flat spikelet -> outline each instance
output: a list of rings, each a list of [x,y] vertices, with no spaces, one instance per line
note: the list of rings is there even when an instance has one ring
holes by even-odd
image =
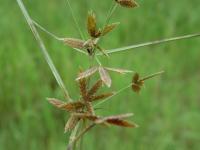
[[[80,119],[77,117],[73,115],[71,115],[66,124],[64,130],[65,133],[74,129],[74,128],[77,124]]]
[[[66,110],[70,112],[73,111],[75,111],[79,109],[84,107],[84,103],[80,101],[72,102],[70,102],[66,103],[61,101],[54,98],[48,98],[49,103],[50,103],[56,107],[60,109]]]
[[[87,83],[86,78],[81,78],[83,79],[78,80],[79,85],[80,93],[83,99],[86,99],[87,97]]]
[[[86,78],[94,74],[98,69],[98,67],[93,67],[85,71],[80,73],[76,79],[77,81],[81,79]]]
[[[102,67],[99,67],[99,73],[102,81],[109,87],[111,86],[112,81],[110,76],[107,71],[107,70]]]
[[[65,103],[62,101],[55,98],[47,98],[48,102],[54,106],[58,108],[61,108]]]
[[[88,14],[87,22],[87,26],[88,32],[91,36],[95,36],[96,30],[96,16],[95,15],[91,10]]]
[[[88,119],[92,121],[94,121],[98,119],[99,117],[98,116],[86,113],[74,113],[74,117],[75,116],[81,119]]]
[[[133,8],[138,6],[138,5],[135,0],[114,0],[123,7],[129,8]]]
[[[135,92],[139,93],[141,89],[144,84],[144,81],[152,78],[162,74],[164,73],[164,71],[160,71],[160,72],[155,73],[147,76],[143,78],[140,78],[139,74],[137,73],[134,74],[132,80],[132,90]]]
[[[88,92],[88,96],[91,96],[95,94],[99,89],[102,85],[102,80],[98,80],[92,87]]]
[[[92,102],[85,102],[86,107],[89,114],[94,115],[95,114],[94,111],[93,107],[91,103]]]
[[[64,41],[65,44],[73,48],[83,49],[84,47],[84,45],[85,41],[79,39],[71,38],[65,38]]]
[[[75,115],[75,116],[80,118],[81,119],[87,119],[94,122],[94,123],[99,124],[107,124],[105,123],[111,124],[116,126],[127,127],[134,127],[132,128],[139,127],[134,123],[132,123],[122,119],[127,118],[131,116],[132,116],[132,114],[128,114],[120,115],[105,117],[95,116],[97,115],[85,114],[77,113],[73,115]]]
[[[106,122],[110,124],[117,125],[115,126],[128,127],[134,128],[138,127],[136,124],[129,122],[128,121],[115,118],[109,118],[111,119],[106,119]]]
[[[100,36],[101,32],[100,30],[97,30],[96,19],[96,18],[95,14],[91,11],[88,13],[87,24],[87,28],[88,32],[91,37],[96,38]]]
[[[139,93],[141,89],[141,87],[144,83],[144,81],[140,81],[140,77],[138,73],[136,73],[133,75],[132,84],[132,90],[136,92],[137,93]]]
[[[108,92],[110,93],[104,93],[96,96],[92,96],[90,99],[91,103],[93,101],[102,100],[100,99],[105,99],[114,95],[116,93],[112,92]]]
[[[71,102],[64,104],[61,106],[59,107],[61,108],[71,112],[72,111],[76,111],[84,107],[85,106],[83,102],[79,101],[75,101],[77,102]]]
[[[101,36],[103,36],[110,32],[116,27],[120,24],[119,22],[117,23],[113,23],[109,25],[106,26],[102,31]]]

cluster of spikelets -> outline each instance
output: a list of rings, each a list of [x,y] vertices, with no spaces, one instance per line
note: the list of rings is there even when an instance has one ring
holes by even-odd
[[[77,125],[81,121],[85,122],[86,121],[92,123],[92,126],[101,124],[104,125],[113,125],[123,127],[132,127],[134,128],[138,126],[135,123],[127,121],[127,118],[133,115],[132,113],[123,114],[105,117],[99,116],[95,113],[95,110],[93,104],[94,102],[108,99],[115,95],[115,92],[102,93],[98,93],[99,89],[106,85],[107,87],[111,87],[112,81],[110,74],[109,76],[109,71],[114,72],[121,74],[129,73],[133,73],[133,71],[129,70],[105,67],[100,64],[97,66],[92,66],[88,69],[79,73],[76,79],[79,86],[80,92],[80,98],[75,101],[66,102],[59,100],[55,98],[49,98],[48,101],[53,105],[58,108],[68,112],[70,116],[65,126],[65,132],[72,131]],[[79,49],[84,50],[88,53],[89,57],[94,58],[96,50],[98,50],[107,57],[108,55],[98,44],[99,39],[104,36],[108,33],[112,31],[119,23],[106,24],[103,28],[97,28],[96,17],[93,12],[89,12],[87,19],[87,27],[88,33],[90,38],[86,41],[78,39],[72,38],[65,38],[64,43],[70,47]],[[162,73],[161,72],[142,78],[140,77],[138,73],[134,73],[133,76],[131,86],[133,91],[139,93],[143,85],[145,80],[149,79]],[[134,0],[115,0],[118,4],[124,7],[131,8],[138,6]],[[90,81],[93,75],[98,72],[99,74],[99,78],[92,86]],[[82,131],[80,135],[75,138],[77,140],[83,134],[90,129],[91,126],[86,126]]]
[[[108,56],[108,55],[105,51],[105,50],[101,48],[98,44],[99,38],[106,35],[107,33],[111,32],[114,28],[118,26],[119,25],[118,21],[117,23],[107,24],[101,29],[97,27],[96,15],[91,11],[92,12],[89,12],[87,20],[87,27],[88,33],[90,37],[89,39],[85,41],[83,40],[72,38],[65,38],[64,41],[65,44],[73,48],[82,49],[88,50],[87,51],[90,56],[95,55],[95,51],[93,51],[97,49],[105,55]],[[117,3],[124,7],[131,8],[137,7],[139,5],[133,0],[115,0]]]

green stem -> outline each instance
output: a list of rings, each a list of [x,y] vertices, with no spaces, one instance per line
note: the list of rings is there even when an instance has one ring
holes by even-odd
[[[69,141],[67,148],[67,150],[73,150],[75,146],[75,143],[72,141],[74,141],[80,125],[80,123],[78,123],[72,132],[70,136]]]
[[[146,80],[154,77],[160,75],[164,73],[164,71],[160,71],[160,72],[155,73],[147,76],[139,80],[140,81],[145,81]]]
[[[56,68],[53,63],[53,61],[52,61],[50,56],[49,55],[45,46],[37,30],[34,25],[34,23],[33,23],[31,18],[28,13],[22,1],[21,0],[17,0],[17,2],[27,22],[37,42],[40,47],[40,49],[43,55],[51,70],[57,82],[61,88],[63,90],[64,94],[69,101],[71,101],[71,99],[67,90],[65,87],[65,86]]]
[[[74,14],[74,12],[69,1],[70,0],[67,0],[67,3],[70,9],[71,14],[75,23],[76,27],[77,28],[82,39],[85,40],[85,37],[82,31],[81,30],[77,20]]]
[[[160,40],[152,41],[144,43],[132,45],[119,48],[118,48],[107,50],[106,51],[107,54],[120,52],[127,51],[133,49],[144,47],[148,46],[157,45],[164,43],[175,41],[186,39],[194,38],[196,37],[200,37],[200,33],[194,33],[196,34],[191,34],[180,36],[169,38],[164,39]],[[100,53],[96,54],[99,55],[103,55]]]

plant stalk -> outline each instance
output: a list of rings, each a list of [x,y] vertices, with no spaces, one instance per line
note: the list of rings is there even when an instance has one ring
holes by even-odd
[[[33,23],[31,18],[28,13],[22,1],[21,0],[17,0],[17,2],[27,22],[37,42],[43,55],[51,70],[57,82],[63,91],[65,96],[66,96],[67,100],[71,101],[71,99],[67,90],[57,70],[53,63],[53,62],[47,51],[47,50],[38,32],[34,25],[34,23]]]

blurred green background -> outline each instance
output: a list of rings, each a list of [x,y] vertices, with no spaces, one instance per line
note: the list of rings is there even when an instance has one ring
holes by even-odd
[[[199,56],[200,38],[196,38],[132,50],[126,52],[113,54],[109,59],[102,57],[100,59],[105,66],[124,68],[134,70],[144,75],[165,69],[165,74],[160,77],[147,81],[145,87],[139,95],[133,93],[130,89],[121,93],[117,96],[112,98],[109,102],[103,104],[97,112],[99,115],[118,114],[128,112],[132,112],[136,115],[131,119],[141,126],[136,129],[123,129],[116,127],[97,127],[84,136],[83,145],[83,149],[92,150],[134,150],[196,150],[200,149],[200,97],[199,93],[200,87],[200,61]],[[62,93],[40,51],[38,46],[24,19],[16,1],[10,0],[0,0],[0,94],[0,150],[62,150],[66,149],[69,133],[63,134],[64,125],[68,117],[68,114],[53,107],[46,101],[46,97],[56,97],[64,100]],[[162,38],[191,33],[199,32],[200,20],[200,4],[199,0],[166,0],[156,0],[146,1],[138,0],[140,7],[136,9],[128,9],[118,8],[111,21],[120,21],[121,23],[119,27],[102,40],[101,45],[105,48],[114,48]],[[27,8],[32,17],[49,30],[62,37],[79,37],[69,10],[65,0],[24,0]],[[78,96],[78,88],[74,80],[80,67],[86,69],[88,65],[88,59],[57,41],[44,33],[40,32],[49,52],[71,95],[75,100]],[[85,23],[85,19],[89,10],[94,10],[97,15],[99,26],[103,24],[105,20],[106,14],[113,0],[71,0],[71,4],[74,10],[81,28],[86,34]],[[131,75],[125,75],[121,76],[112,73],[113,84],[112,89],[117,90],[127,85],[131,80]]]

